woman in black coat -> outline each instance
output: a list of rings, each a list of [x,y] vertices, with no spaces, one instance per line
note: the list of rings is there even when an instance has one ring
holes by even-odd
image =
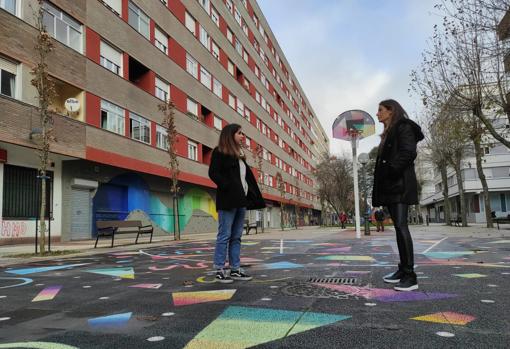
[[[222,283],[231,283],[235,280],[249,280],[253,278],[240,269],[241,238],[243,230],[246,210],[265,208],[265,203],[251,169],[247,164],[242,148],[244,137],[240,124],[229,124],[222,129],[218,145],[213,151],[209,171],[209,177],[217,185],[216,206],[218,213],[218,232],[214,257],[214,268],[217,270],[215,280]],[[230,276],[224,269],[228,251],[230,270]]]
[[[372,201],[372,206],[387,206],[396,231],[396,236],[400,259],[400,263],[397,271],[384,277],[383,280],[388,283],[396,283],[394,289],[400,291],[409,291],[418,289],[417,278],[414,272],[414,259],[413,244],[407,221],[409,205],[418,204],[418,196],[417,183],[414,165],[414,161],[417,155],[416,149],[417,145],[424,137],[419,126],[408,118],[407,114],[398,102],[390,99],[380,102],[377,115],[378,120],[384,124],[384,130],[381,137],[375,168]]]

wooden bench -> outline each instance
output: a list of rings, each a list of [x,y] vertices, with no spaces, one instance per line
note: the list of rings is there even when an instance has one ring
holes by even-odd
[[[258,234],[258,226],[257,222],[254,222],[250,223],[249,221],[245,221],[244,228],[245,232],[246,230],[246,235],[249,235],[249,233],[251,229],[255,229],[255,234]]]
[[[506,216],[508,217],[501,217],[493,218],[493,222],[496,222],[498,230],[500,229],[500,224],[509,223],[510,223],[510,217]]]
[[[114,239],[115,235],[120,234],[137,234],[135,244],[137,244],[139,236],[142,234],[150,234],[150,243],[152,242],[153,232],[153,225],[143,225],[141,221],[137,220],[117,221],[97,221],[96,224],[98,230],[95,245],[96,249],[99,237],[111,237],[111,247],[115,246],[114,245]]]

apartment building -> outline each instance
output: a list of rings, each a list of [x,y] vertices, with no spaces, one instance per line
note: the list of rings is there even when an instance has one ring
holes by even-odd
[[[122,219],[141,219],[152,223],[159,234],[173,234],[166,134],[159,105],[171,99],[176,104],[177,149],[180,167],[179,215],[182,235],[216,230],[215,186],[207,175],[208,165],[222,127],[229,123],[239,123],[245,132],[248,162],[259,179],[267,207],[262,213],[251,212],[251,220],[257,219],[266,227],[280,227],[280,214],[299,219],[301,224],[312,224],[319,220],[320,208],[313,172],[320,155],[329,149],[328,138],[255,0],[102,0],[49,0],[43,2],[44,23],[54,42],[54,49],[48,60],[49,74],[55,82],[57,95],[50,108],[54,114],[54,141],[51,145],[47,216],[51,218],[52,237],[63,240],[87,239],[95,236],[95,222],[99,220]],[[38,61],[34,47],[37,34],[34,12],[39,7],[36,0],[0,0],[0,211],[2,215],[0,244],[33,241],[40,197],[38,176],[37,135],[40,126],[35,88],[31,84],[31,70]],[[279,171],[282,175],[286,190],[283,197],[277,187],[276,176]],[[262,166],[257,166],[256,153],[262,155]],[[280,212],[280,201],[285,203],[284,212]]]

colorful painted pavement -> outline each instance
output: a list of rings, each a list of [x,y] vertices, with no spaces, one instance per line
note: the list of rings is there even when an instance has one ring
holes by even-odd
[[[221,348],[238,349],[251,347],[264,348],[418,347],[504,347],[509,343],[508,324],[510,262],[508,258],[508,239],[436,239],[430,238],[416,239],[416,269],[420,284],[420,290],[404,293],[395,291],[381,280],[382,276],[395,270],[398,256],[393,238],[389,236],[376,236],[359,241],[342,239],[333,234],[287,240],[267,234],[244,240],[242,265],[254,278],[253,282],[215,283],[211,260],[214,252],[214,241],[203,241],[171,243],[166,248],[143,245],[142,249],[14,266],[0,270],[0,348],[49,348],[62,349],[85,348]],[[410,336],[394,336],[405,331]]]

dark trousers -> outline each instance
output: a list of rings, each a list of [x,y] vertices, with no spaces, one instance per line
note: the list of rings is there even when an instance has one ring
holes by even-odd
[[[413,244],[407,221],[408,213],[408,204],[397,203],[399,204],[394,204],[388,205],[388,209],[395,228],[397,244],[399,252],[400,260],[399,269],[400,269],[407,273],[414,274],[414,259]]]
[[[345,229],[345,222],[343,221],[341,221],[341,228],[344,229]]]
[[[384,221],[376,221],[376,229],[378,233],[380,230],[384,232]]]

